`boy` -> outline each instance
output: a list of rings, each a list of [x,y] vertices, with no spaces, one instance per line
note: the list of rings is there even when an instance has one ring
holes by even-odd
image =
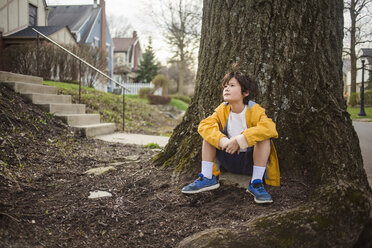
[[[247,191],[253,195],[256,203],[268,203],[272,202],[272,198],[265,190],[263,184],[264,176],[266,184],[274,186],[279,186],[280,184],[278,160],[274,146],[270,139],[279,137],[274,122],[266,116],[265,109],[251,100],[258,93],[258,86],[256,81],[251,77],[237,71],[226,74],[222,81],[224,102],[216,108],[213,114],[200,122],[198,130],[199,134],[203,137],[202,156],[202,170],[197,180],[182,189],[182,193],[189,194],[197,193],[218,188],[219,184],[216,178],[220,173],[219,168],[221,165],[230,172],[253,175]]]

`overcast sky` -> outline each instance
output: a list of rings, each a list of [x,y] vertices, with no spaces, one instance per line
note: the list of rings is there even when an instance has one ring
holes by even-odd
[[[154,6],[160,1],[156,0],[106,0],[106,14],[109,15],[124,16],[128,19],[128,23],[132,26],[133,30],[136,30],[140,39],[141,46],[143,51],[145,47],[148,43],[149,36],[151,36],[154,50],[155,50],[156,56],[161,63],[165,65],[167,60],[171,57],[170,49],[162,37],[162,31],[153,24],[150,19],[147,15],[145,8],[147,4]],[[93,4],[93,0],[46,0],[48,5],[65,5],[88,4]],[[99,0],[96,1],[99,3]]]

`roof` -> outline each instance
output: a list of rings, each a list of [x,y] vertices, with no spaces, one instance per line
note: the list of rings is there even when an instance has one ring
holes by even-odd
[[[49,6],[50,10],[48,17],[48,25],[57,25],[68,26],[72,32],[78,32],[86,22],[86,27],[80,35],[83,42],[86,40],[93,25],[101,9],[98,4],[96,8],[92,5],[60,5],[56,6]]]
[[[37,29],[40,32],[47,36],[48,36],[64,28],[64,26],[30,26],[22,30],[8,36],[6,37],[12,38],[36,37],[37,37],[37,33],[31,29],[33,28]]]
[[[372,64],[372,48],[361,48],[362,53],[362,57],[363,56],[367,57],[368,64]]]
[[[138,38],[113,38],[114,47],[114,52],[123,52],[128,51],[131,46],[135,43]]]

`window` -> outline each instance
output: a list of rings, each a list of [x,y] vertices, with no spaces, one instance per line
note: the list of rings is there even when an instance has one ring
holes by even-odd
[[[31,4],[29,4],[29,26],[37,26],[37,7]]]

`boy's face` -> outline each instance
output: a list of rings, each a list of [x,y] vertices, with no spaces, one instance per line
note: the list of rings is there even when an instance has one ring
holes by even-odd
[[[249,93],[243,93],[242,95],[242,90],[240,85],[238,81],[234,78],[231,78],[229,82],[225,85],[223,91],[223,95],[224,101],[225,101],[231,104],[234,103],[243,103],[244,96],[245,97],[249,95]]]

